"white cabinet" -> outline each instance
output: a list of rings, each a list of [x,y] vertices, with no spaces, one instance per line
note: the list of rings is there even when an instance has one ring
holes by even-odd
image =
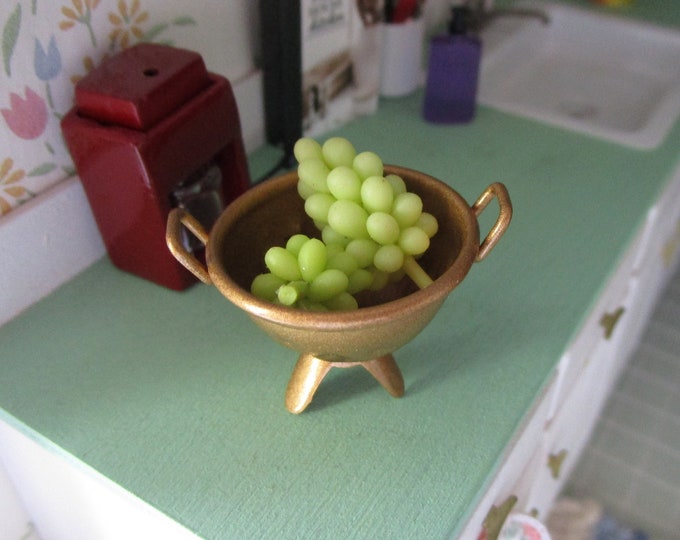
[[[0,461],[0,506],[2,518],[0,521],[0,538],[7,539],[20,539],[33,540],[37,539],[37,533],[32,529],[34,528],[29,515],[25,509],[14,486],[7,473],[1,460]]]
[[[13,538],[55,540],[90,539],[105,540],[145,540],[151,538],[161,538],[165,540],[200,540],[191,531],[112,481],[62,451],[56,451],[37,434],[29,435],[0,418],[0,466],[5,468],[31,520],[24,518],[10,506],[5,506],[0,492],[0,539]],[[13,533],[13,528],[23,524],[21,535]],[[6,520],[5,511],[10,516]]]
[[[635,263],[631,283],[632,292],[630,301],[632,306],[630,318],[635,320],[629,324],[630,330],[624,338],[623,350],[631,349],[635,347],[657,301],[673,274],[680,258],[680,171],[678,171],[673,180],[667,187],[658,203],[648,212],[647,221],[649,233],[647,241],[642,245]]]
[[[638,343],[656,301],[671,277],[680,257],[680,170],[679,168],[657,202],[649,211],[645,221],[593,308],[582,328],[559,362],[553,380],[535,408],[521,433],[510,446],[503,466],[485,494],[461,536],[462,539],[495,538],[505,516],[510,510],[532,515],[544,520],[576,464],[595,426],[604,405],[628,359]]]
[[[524,511],[530,511],[542,519],[546,518],[551,506],[573,470],[596,424],[600,413],[610,392],[613,379],[611,375],[614,361],[615,344],[607,340],[602,340],[596,347],[558,412],[547,425],[542,438],[538,470],[533,480],[531,492],[525,504]]]
[[[554,389],[554,380],[538,400],[519,435],[510,445],[499,473],[487,490],[460,537],[464,539],[476,539],[488,531],[488,538],[493,537],[493,531],[501,526],[508,509],[520,507],[529,495],[532,485],[527,480],[533,478],[535,466],[538,462],[538,454],[546,420]]]

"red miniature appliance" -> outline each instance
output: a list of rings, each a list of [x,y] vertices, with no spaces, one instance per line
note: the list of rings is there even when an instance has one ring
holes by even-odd
[[[140,44],[106,60],[75,86],[75,105],[62,121],[62,129],[111,260],[120,268],[171,289],[182,290],[196,281],[193,275],[180,265],[168,250],[165,239],[167,217],[172,207],[185,207],[209,230],[224,207],[249,187],[250,183],[237,106],[228,80],[206,70],[202,57],[194,52],[156,44]],[[204,247],[193,238],[185,240],[188,248],[198,252]]]

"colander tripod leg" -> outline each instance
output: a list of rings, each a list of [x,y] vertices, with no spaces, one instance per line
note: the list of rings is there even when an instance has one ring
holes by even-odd
[[[292,413],[297,414],[302,412],[309,404],[312,400],[315,392],[321,382],[334,363],[322,360],[310,354],[302,354],[299,358],[287,387],[285,400],[286,408]]]
[[[362,366],[373,375],[378,382],[394,397],[400,397],[404,395],[404,381],[401,372],[392,355],[390,354],[365,362],[361,362]]]
[[[404,383],[402,374],[392,355],[390,354],[364,362],[332,362],[321,359],[311,354],[302,354],[299,358],[289,381],[285,398],[286,407],[291,413],[298,414],[305,410],[311,401],[320,383],[333,366],[345,368],[361,365],[394,397],[401,397],[404,393]]]

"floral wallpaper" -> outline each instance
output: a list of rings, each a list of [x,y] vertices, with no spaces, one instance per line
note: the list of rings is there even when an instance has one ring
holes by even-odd
[[[0,5],[1,46],[0,88],[0,217],[76,172],[61,134],[60,121],[72,106],[74,85],[103,59],[139,42],[155,42],[191,48],[175,41],[192,42],[191,36],[200,30],[200,15],[195,14],[197,4],[191,0],[1,0]]]

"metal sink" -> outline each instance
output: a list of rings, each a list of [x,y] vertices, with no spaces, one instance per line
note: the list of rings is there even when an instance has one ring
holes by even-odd
[[[550,20],[546,24],[535,18],[513,17],[498,17],[491,20],[482,33],[484,48],[480,78],[479,102],[503,111],[527,117],[640,149],[652,149],[661,143],[680,113],[680,32],[571,6],[539,2],[517,4],[525,8],[542,10]]]

